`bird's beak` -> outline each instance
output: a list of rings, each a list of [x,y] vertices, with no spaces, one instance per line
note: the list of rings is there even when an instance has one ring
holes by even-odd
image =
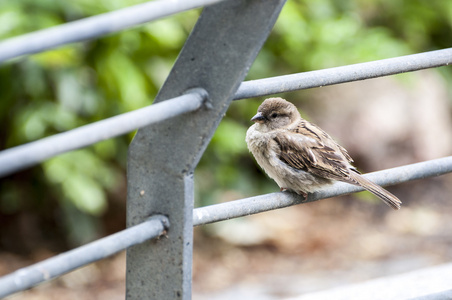
[[[256,123],[263,123],[265,119],[265,117],[261,114],[263,113],[259,112],[252,118],[251,117],[251,121],[252,121]]]

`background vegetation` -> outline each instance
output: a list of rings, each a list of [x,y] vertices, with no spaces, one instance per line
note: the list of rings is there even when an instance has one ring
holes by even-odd
[[[6,149],[142,107],[151,103],[167,75],[200,12],[195,10],[91,41],[68,45],[54,50],[15,59],[0,65],[0,149]],[[331,67],[450,47],[452,24],[452,2],[441,0],[424,1],[360,0],[288,0],[273,31],[249,73],[248,80]],[[40,165],[0,179],[0,249],[28,255],[40,248],[58,251],[78,245],[123,228],[125,223],[125,172],[127,147],[133,137],[133,133],[53,158]],[[256,167],[246,148],[244,137],[252,116],[262,99],[236,101],[232,105],[221,123],[196,172],[197,198],[201,205],[277,190]],[[0,1],[0,40],[143,2],[137,0],[91,1],[22,0],[18,1]],[[285,95],[299,104],[309,97],[311,92],[299,92]],[[450,80],[452,72],[450,68],[444,68],[439,71]]]

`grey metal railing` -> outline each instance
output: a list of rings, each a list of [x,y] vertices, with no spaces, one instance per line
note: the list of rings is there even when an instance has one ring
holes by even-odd
[[[242,82],[248,70],[273,26],[285,0],[195,0],[185,1],[173,0],[169,1],[154,1],[10,39],[0,43],[0,61],[53,48],[65,44],[94,38],[145,22],[197,7],[209,5],[202,13],[153,105],[20,146],[0,151],[0,177],[33,165],[56,155],[139,129],[129,149],[128,178],[127,229],[115,234],[17,271],[0,278],[0,298],[23,290],[123,250],[127,249],[127,299],[191,299],[191,269],[193,234],[193,226],[210,223],[359,191],[361,188],[342,183],[336,183],[330,187],[309,195],[307,200],[289,193],[275,193],[193,209],[193,172],[203,152],[231,101],[241,99],[371,78],[452,64],[452,48],[335,68]],[[452,156],[395,168],[364,175],[380,185],[390,185],[452,172]],[[168,238],[154,240],[164,233]],[[161,136],[172,136],[168,140]]]
[[[207,99],[207,94],[202,88],[189,90],[187,94],[156,104],[140,109],[113,117],[87,125],[62,133],[23,145],[0,151],[0,177],[4,176],[39,163],[47,159],[57,155],[91,145],[104,140],[128,133],[139,128],[160,122],[182,114],[194,111],[200,108]]]
[[[192,0],[188,1],[178,0],[159,0],[152,1],[96,16],[87,18],[81,20],[23,35],[9,39],[0,43],[0,62],[16,57],[27,54],[37,53],[70,43],[92,39],[125,29],[136,25],[165,17],[174,14],[195,8],[213,4],[224,0]]]
[[[158,215],[154,215],[146,221],[109,236],[59,255],[27,267],[21,269],[0,279],[0,297],[1,297],[30,288],[42,282],[47,281],[85,265],[103,259],[130,247],[158,237],[164,234],[169,227],[169,221],[166,216]]]

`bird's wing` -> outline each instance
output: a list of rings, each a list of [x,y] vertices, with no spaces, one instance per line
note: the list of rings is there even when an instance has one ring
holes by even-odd
[[[349,164],[352,160],[345,149],[339,145],[327,134],[322,130],[313,124],[305,122],[301,122],[296,128],[280,132],[274,139],[279,146],[279,159],[294,169],[303,170],[324,178],[337,180],[360,186],[364,188],[377,196],[392,208],[396,209],[400,208],[401,202],[398,198],[378,185],[372,182],[359,174],[354,167]]]
[[[331,146],[333,147],[337,147],[337,148],[342,154],[344,156],[348,163],[352,163],[354,161],[348,153],[346,149],[334,141],[334,139],[329,136],[326,132],[316,125],[307,121],[297,124],[299,125],[292,130],[292,131],[296,133],[303,134],[310,134],[316,137],[317,139],[322,140],[329,141],[329,144],[333,145]]]
[[[338,145],[322,130],[316,126],[310,123],[302,122],[296,128],[279,133],[274,139],[279,146],[280,151],[279,156],[281,160],[292,168],[307,171],[324,178],[345,181],[350,177],[350,167],[349,163],[351,159],[346,150]]]

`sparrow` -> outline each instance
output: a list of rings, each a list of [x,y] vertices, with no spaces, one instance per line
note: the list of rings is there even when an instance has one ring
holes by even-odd
[[[246,132],[246,142],[249,149],[262,169],[276,182],[282,191],[294,192],[307,198],[307,194],[318,190],[337,181],[340,181],[359,186],[374,194],[393,209],[400,209],[401,201],[395,196],[386,190],[362,176],[352,164],[353,160],[345,149],[337,143],[324,131],[314,124],[302,118],[295,105],[281,98],[268,98],[260,105],[255,116],[250,121],[256,122]]]

